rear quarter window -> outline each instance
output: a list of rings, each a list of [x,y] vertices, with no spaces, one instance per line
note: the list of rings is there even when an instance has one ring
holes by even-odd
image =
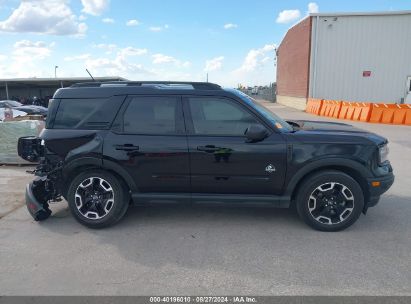
[[[113,98],[95,99],[61,99],[54,119],[52,125],[52,129],[108,129],[117,113],[120,106],[124,98],[114,97]]]

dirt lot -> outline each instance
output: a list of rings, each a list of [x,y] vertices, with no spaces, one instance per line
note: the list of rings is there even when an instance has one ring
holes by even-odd
[[[330,294],[353,295],[411,295],[411,127],[353,123],[358,126],[385,136],[390,140],[390,158],[395,169],[396,181],[377,207],[373,208],[348,230],[337,233],[323,233],[311,230],[300,221],[294,213],[288,210],[253,208],[184,207],[176,206],[142,208],[131,207],[124,220],[114,227],[103,230],[90,230],[76,223],[63,202],[52,206],[54,213],[50,219],[41,223],[34,222],[23,205],[24,184],[33,177],[24,173],[27,168],[11,167],[0,167],[0,294],[7,295],[183,295],[235,294],[270,295],[321,295]],[[268,104],[269,108],[282,117],[313,120],[324,119],[278,105]]]

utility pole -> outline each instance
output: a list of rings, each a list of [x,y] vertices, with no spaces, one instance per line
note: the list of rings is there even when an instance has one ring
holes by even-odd
[[[9,99],[9,95],[8,84],[9,83],[5,82],[6,96],[7,99]]]
[[[208,73],[207,71],[206,78],[206,82],[208,82]]]
[[[56,64],[55,68],[54,73],[55,71],[55,78],[57,78],[57,73],[56,73],[58,66]]]

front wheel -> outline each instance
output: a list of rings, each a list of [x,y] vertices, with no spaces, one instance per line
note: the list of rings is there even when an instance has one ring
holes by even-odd
[[[362,189],[358,183],[351,177],[343,172],[335,171],[322,171],[311,176],[303,182],[297,193],[296,202],[297,210],[300,217],[309,225],[315,229],[323,231],[337,231],[345,229],[353,224],[359,218],[364,206],[364,198]]]
[[[119,178],[108,172],[101,170],[91,170],[80,174],[74,179],[70,185],[67,197],[68,202],[71,212],[77,221],[86,226],[92,228],[103,228],[114,224],[122,218],[126,212],[129,204],[129,195],[127,189]]]

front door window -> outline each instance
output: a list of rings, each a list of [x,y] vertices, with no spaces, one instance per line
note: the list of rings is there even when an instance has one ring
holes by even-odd
[[[192,97],[194,98],[189,98],[189,102],[193,124],[194,133],[197,135],[234,136],[244,136],[244,133],[251,124],[256,124],[258,123],[252,114],[248,112],[237,104],[227,99],[210,97],[198,98]]]

